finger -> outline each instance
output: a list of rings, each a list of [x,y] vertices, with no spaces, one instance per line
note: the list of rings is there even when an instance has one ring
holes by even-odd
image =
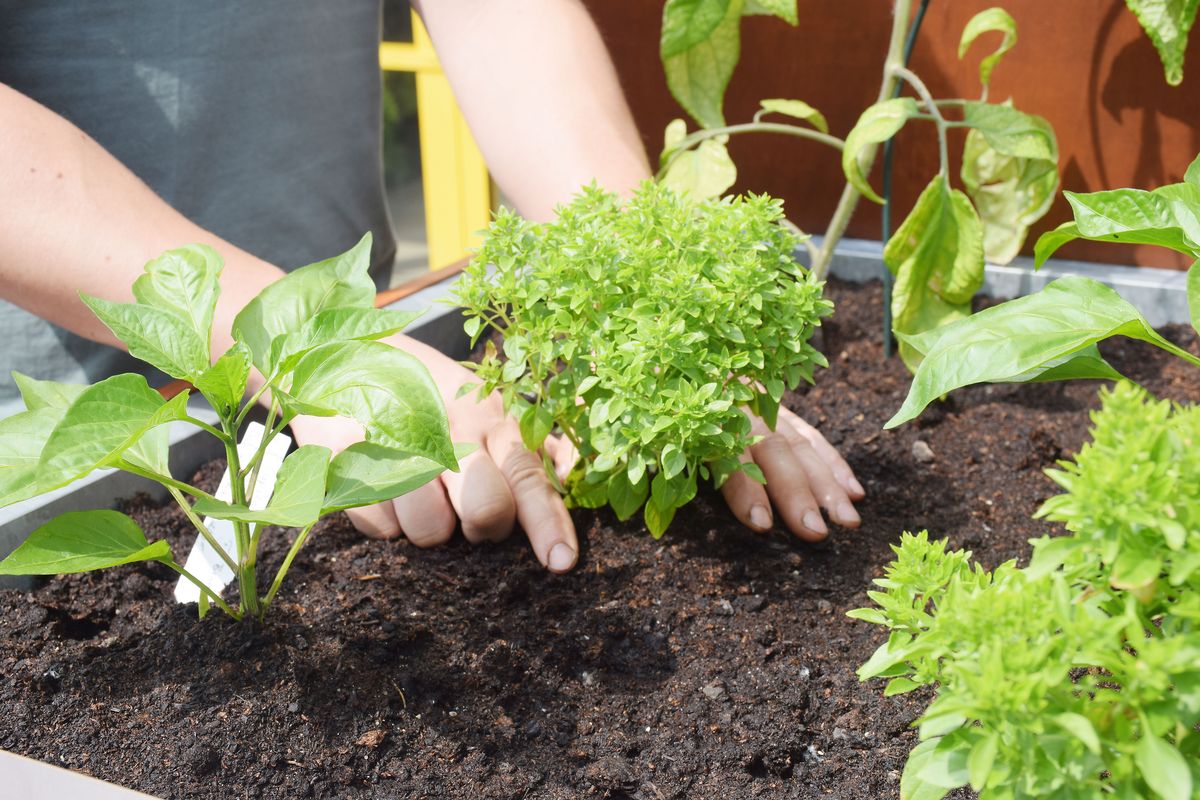
[[[485,446],[507,481],[515,502],[517,516],[539,561],[550,570],[559,573],[569,571],[578,559],[578,544],[572,520],[561,498],[551,485],[540,457],[523,447],[516,422],[508,420],[486,438]]]
[[[546,440],[544,448],[550,456],[555,467],[556,474],[560,482],[565,481],[571,471],[578,461],[578,451],[570,441],[564,437],[551,437]]]
[[[751,478],[743,472],[739,471],[730,476],[721,486],[721,491],[731,511],[740,522],[754,531],[762,533],[770,530],[773,524],[773,517],[767,492],[764,486]],[[743,455],[741,460],[745,462],[753,460],[748,450]]]
[[[808,440],[794,433],[783,437],[790,443],[796,459],[807,478],[810,491],[834,522],[844,527],[851,528],[858,527],[861,521],[845,489],[836,479],[827,464],[822,460],[813,446]]]
[[[461,522],[464,536],[469,542],[500,541],[510,536],[514,525],[516,513],[514,500],[505,477],[489,455],[482,450],[478,450],[460,461],[461,469],[459,473],[443,473],[442,480],[451,504]]]
[[[393,539],[399,536],[401,532],[391,501],[370,506],[350,509],[346,510],[346,514],[357,530],[369,537],[379,539]]]
[[[818,430],[795,414],[782,408],[779,417],[779,429],[788,429],[807,440],[817,454],[833,474],[835,478],[853,500],[859,500],[865,497],[865,490],[837,449],[832,446]]]
[[[440,545],[449,541],[455,529],[456,517],[447,497],[441,479],[437,478],[411,492],[396,498],[392,502],[400,528],[408,539],[415,545],[422,548]]]
[[[751,454],[763,472],[766,479],[766,492],[790,530],[799,537],[808,541],[820,541],[828,535],[828,529],[821,516],[817,502],[809,487],[807,476],[790,442],[781,434],[770,434],[751,448]]]

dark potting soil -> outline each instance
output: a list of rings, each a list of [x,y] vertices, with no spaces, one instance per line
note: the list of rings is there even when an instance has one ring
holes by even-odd
[[[853,672],[885,637],[878,628],[846,618],[888,561],[900,531],[926,529],[974,552],[987,566],[1028,555],[1027,540],[1050,529],[1029,516],[1054,489],[1042,470],[1077,449],[1086,436],[1087,410],[1097,405],[1097,384],[979,387],[964,391],[897,432],[880,429],[904,398],[909,376],[897,361],[883,362],[878,342],[879,286],[830,285],[838,312],[823,328],[823,348],[832,363],[811,388],[788,400],[842,450],[869,491],[858,531],[836,531],[822,545],[802,545],[780,531],[761,537],[739,528],[714,492],[702,493],[658,542],[637,523],[618,524],[608,511],[574,512],[584,549],[578,569],[566,577],[543,572],[519,535],[499,546],[470,547],[461,541],[435,550],[364,539],[341,516],[321,525],[296,563],[265,627],[240,626],[215,611],[205,622],[171,600],[174,573],[154,564],[52,580],[33,593],[0,592],[0,747],[168,798],[582,798],[892,798],[915,734],[909,727],[929,698],[925,693],[885,699],[880,681],[860,685]],[[1120,339],[1104,350],[1118,367],[1163,397],[1200,398],[1200,374],[1150,347]],[[191,538],[183,515],[136,498],[125,506],[154,537],[165,535],[181,558]],[[289,531],[274,531],[267,542],[269,571],[287,548]],[[1191,332],[1173,328],[1167,334],[1197,352]],[[201,478],[212,487],[221,467],[211,464]]]

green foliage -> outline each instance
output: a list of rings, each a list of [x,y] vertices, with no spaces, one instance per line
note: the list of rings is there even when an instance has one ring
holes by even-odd
[[[1144,340],[1200,367],[1200,360],[1160,336],[1137,310],[1108,287],[1089,279],[1067,276],[1051,282],[1044,290],[988,309],[949,326],[917,335],[901,335],[905,344],[924,356],[902,408],[886,425],[891,428],[916,417],[930,402],[955,389],[980,382],[1012,382],[1121,377],[1099,356],[1096,343],[1117,335]],[[1076,239],[1163,245],[1197,259],[1188,274],[1188,298],[1194,328],[1200,318],[1200,197],[1200,157],[1188,169],[1184,182],[1149,191],[1122,189],[1084,194],[1066,193],[1076,218],[1041,236],[1035,249],[1038,266],[1064,243]]]
[[[272,284],[242,310],[234,324],[235,345],[210,365],[210,344],[222,262],[213,250],[199,244],[172,251],[149,263],[132,288],[136,303],[122,304],[85,296],[85,301],[133,353],[173,375],[190,379],[218,413],[219,429],[187,415],[188,391],[166,401],[138,374],[115,375],[92,386],[75,386],[14,375],[28,410],[0,422],[0,507],[59,487],[101,468],[117,467],[163,483],[238,578],[240,599],[236,608],[181,568],[164,540],[149,542],[133,520],[114,511],[70,512],[42,526],[0,564],[0,574],[47,574],[95,570],[138,561],[159,561],[196,583],[201,591],[201,617],[211,602],[235,617],[261,618],[309,531],[322,514],[387,500],[431,480],[468,451],[452,446],[439,392],[425,369],[410,356],[375,340],[402,329],[415,315],[373,309],[374,289],[368,274],[370,235],[344,255],[300,269]],[[266,509],[252,511],[247,504],[268,444],[298,413],[350,416],[363,424],[368,439],[333,458],[325,447],[303,446],[285,458]],[[182,421],[203,427],[223,442],[229,462],[233,500],[223,502],[169,475],[167,422]],[[302,528],[265,597],[258,594],[255,567],[259,537],[267,525]],[[255,454],[243,464],[235,447],[248,412],[259,399],[270,396],[267,432]],[[233,522],[237,551],[227,554],[201,524],[199,514]],[[249,400],[244,397],[254,364],[266,382]]]
[[[1038,514],[1066,524],[1068,536],[1036,539],[1032,565],[1023,571],[1010,562],[989,573],[969,563],[970,553],[945,550],[944,542],[930,542],[926,534],[904,535],[891,565],[870,596],[877,606],[852,612],[850,616],[887,627],[891,636],[859,670],[860,678],[887,677],[890,695],[932,685],[937,695],[918,721],[922,743],[911,755],[902,780],[902,796],[940,798],[953,788],[969,785],[983,798],[1087,798],[1100,796],[1193,799],[1200,796],[1200,551],[1200,408],[1150,401],[1142,390],[1123,383],[1103,396],[1102,410],[1094,414],[1093,440],[1052,475],[1066,491],[1045,504]]]
[[[970,315],[970,302],[983,283],[983,232],[980,220],[966,195],[952,188],[944,175],[938,174],[921,195],[912,212],[884,248],[884,263],[896,278],[892,295],[893,331],[901,338],[900,355],[910,369],[916,370],[922,357],[903,337],[934,329]]]
[[[567,483],[573,502],[594,507],[608,501],[622,518],[630,517],[644,502],[646,524],[654,535],[662,535],[676,511],[695,494],[697,478],[712,478],[718,485],[736,470],[754,470],[737,458],[753,440],[746,411],[756,412],[773,425],[783,391],[807,380],[825,359],[807,343],[815,326],[833,307],[821,297],[821,286],[792,260],[796,238],[780,225],[781,203],[764,196],[692,202],[659,185],[646,183],[624,207],[620,198],[592,186],[559,210],[556,222],[537,225],[501,209],[458,288],[458,300],[467,312],[466,331],[476,340],[489,326],[504,335],[501,350],[490,344],[482,363],[473,366],[486,394],[499,388],[506,409],[518,419],[526,446],[536,451],[555,427],[578,447],[580,460]]]
[[[980,12],[969,20],[963,31],[958,48],[958,58],[962,59],[978,37],[990,32],[998,32],[1002,34],[1002,41],[995,50],[980,61],[980,83],[986,87],[989,83],[991,74],[996,65],[1003,56],[1015,46],[1017,39],[1017,29],[1015,21],[1007,11],[997,6]]]
[[[1165,78],[1170,85],[1177,86],[1182,82],[1184,57],[1187,49],[1188,35],[1195,21],[1200,0],[1126,0],[1126,4],[1136,17],[1158,52],[1163,65]]]
[[[666,0],[660,46],[668,87],[703,130],[688,135],[684,120],[673,120],[667,129],[658,180],[699,200],[718,196],[735,183],[738,174],[725,145],[730,135],[756,131],[812,139],[838,149],[848,185],[820,249],[810,248],[818,278],[824,275],[836,244],[849,222],[858,194],[883,204],[868,178],[879,148],[915,119],[936,124],[942,166],[885,249],[885,262],[897,279],[891,307],[894,333],[902,339],[900,353],[911,370],[920,363],[921,354],[905,343],[905,338],[969,315],[971,298],[983,282],[985,257],[1006,264],[1020,251],[1030,226],[1047,212],[1058,184],[1056,139],[1048,121],[1001,104],[959,99],[935,100],[919,77],[906,68],[899,44],[903,41],[912,3],[897,0],[879,102],[866,108],[843,141],[831,135],[824,115],[799,99],[765,99],[752,122],[726,126],[722,108],[725,89],[739,57],[739,17],[751,13],[771,13],[795,25],[798,21],[794,0],[747,2],[740,0]],[[979,66],[984,99],[994,68],[1017,41],[1016,21],[1002,8],[990,8],[971,18],[963,32],[958,53],[961,59],[981,36],[1000,32],[1001,39],[994,51],[982,58]],[[961,173],[966,194],[950,185],[948,135],[950,128],[969,128]],[[797,123],[762,120],[768,114],[790,117]],[[895,96],[905,83],[917,97]],[[956,109],[962,119],[949,116]]]

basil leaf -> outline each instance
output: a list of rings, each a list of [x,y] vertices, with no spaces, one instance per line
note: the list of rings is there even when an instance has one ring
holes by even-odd
[[[371,505],[393,499],[423,486],[446,470],[443,466],[425,458],[371,442],[361,442],[353,445],[335,456],[329,466],[322,515],[351,508]],[[456,458],[461,459],[475,451],[477,445],[456,443],[454,449]]]
[[[272,341],[278,336],[300,330],[308,321],[326,309],[345,307],[372,308],[375,295],[375,286],[368,273],[370,264],[371,234],[367,232],[353,248],[339,256],[299,268],[267,287],[244,307],[234,320],[233,331],[235,338],[245,343],[250,349],[254,365],[266,373]]]
[[[636,482],[629,481],[628,471],[624,469],[619,469],[614,472],[607,485],[607,500],[620,521],[629,520],[646,501],[650,487],[650,480],[644,472]]]
[[[443,403],[436,385],[424,366],[414,357],[384,343],[352,341],[324,345],[309,352],[295,367],[291,391],[282,397],[292,412],[325,415],[337,414],[355,419],[365,426],[368,440],[428,458],[452,470],[458,470]]]
[[[854,127],[846,138],[842,153],[842,167],[848,181],[866,197],[878,203],[883,203],[882,199],[869,184],[866,175],[874,161],[878,145],[893,137],[918,111],[917,102],[911,98],[903,97],[883,101],[868,107],[862,114]]]
[[[0,575],[48,575],[87,572],[140,561],[171,561],[172,557],[168,541],[160,540],[150,543],[135,521],[120,512],[108,510],[65,513],[33,531],[22,544],[0,563]]]
[[[1134,761],[1146,784],[1164,800],[1189,800],[1192,796],[1193,782],[1191,772],[1183,755],[1171,744],[1157,737],[1150,731],[1145,731],[1134,753]]]

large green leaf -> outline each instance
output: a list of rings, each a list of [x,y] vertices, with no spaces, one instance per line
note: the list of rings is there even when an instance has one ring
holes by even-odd
[[[916,417],[930,402],[955,389],[978,383],[1028,379],[1035,369],[1056,363],[1105,339],[1119,335],[1146,341],[1193,362],[1197,359],[1158,335],[1135,308],[1109,287],[1089,279],[1071,276],[1052,281],[1044,290],[985,310],[956,323],[907,339],[907,343],[924,356],[902,407],[884,427],[893,428]],[[1111,377],[1111,367],[1097,368],[1098,374],[1089,374],[1086,362],[1072,362],[1073,366],[1064,377]]]
[[[68,512],[34,530],[25,541],[0,564],[0,575],[47,575],[86,572],[141,561],[170,561],[172,557],[169,545],[164,539],[150,543],[135,521],[120,512],[109,510]]]
[[[369,442],[359,442],[340,453],[330,462],[322,514],[369,505],[390,500],[412,491],[434,479],[445,470],[443,466],[423,457],[411,455],[400,450]],[[455,444],[455,455],[459,460],[474,451],[477,446],[470,444]]]
[[[995,50],[980,61],[980,81],[985,86],[989,85],[991,73],[1003,55],[1013,48],[1017,41],[1017,33],[1016,22],[1008,12],[999,7],[992,7],[976,14],[965,26],[958,48],[958,58],[962,59],[973,43],[979,36],[989,32],[999,32],[1003,34],[1001,42]]]
[[[251,368],[251,355],[247,346],[241,342],[235,342],[234,345],[196,379],[195,385],[219,414],[227,416],[239,408],[245,392]]]
[[[746,0],[743,15],[768,15],[777,17],[784,20],[794,27],[799,23],[797,0]]]
[[[342,307],[322,311],[306,322],[297,331],[279,336],[272,342],[269,359],[269,368],[274,371],[286,371],[292,368],[304,354],[317,346],[342,341],[379,339],[401,331],[424,313],[420,311],[397,311],[382,309],[354,307]]]
[[[136,280],[133,286],[133,294],[138,303],[171,312],[184,319],[200,340],[204,342],[207,364],[212,321],[220,290],[219,279],[223,266],[222,259],[210,246],[195,244],[168,251],[145,265],[145,273]]]
[[[1139,743],[1134,755],[1134,760],[1146,784],[1163,800],[1191,800],[1193,784],[1192,777],[1187,761],[1177,748],[1147,730]]]
[[[37,467],[44,444],[65,413],[65,408],[42,407],[19,413],[0,421],[0,507],[7,506],[38,494]]]
[[[304,445],[286,457],[280,469],[271,498],[264,509],[254,510],[242,505],[205,497],[197,500],[192,508],[197,514],[235,521],[289,527],[306,527],[319,519],[326,490],[326,477],[331,455],[329,448],[316,445]]]
[[[131,355],[176,378],[194,380],[210,366],[207,340],[200,337],[179,314],[147,305],[117,303],[86,295],[81,295],[82,300],[116,337],[126,344]]]
[[[740,23],[744,0],[668,0],[664,12],[660,53],[669,89],[677,101],[702,127],[715,128],[725,124],[722,108],[725,91],[740,56]]]
[[[65,409],[86,389],[86,385],[61,383],[53,380],[38,380],[14,371],[12,375],[28,411],[43,408],[56,408]]]
[[[870,185],[866,176],[873,161],[878,145],[894,136],[906,122],[918,113],[917,102],[911,98],[903,97],[883,101],[868,107],[862,114],[854,127],[846,138],[842,153],[842,164],[847,180],[866,197],[878,203],[884,202]]]
[[[1002,153],[993,148],[978,130],[970,130],[967,135],[963,156],[961,178],[983,224],[984,253],[988,261],[999,264],[1007,264],[1019,253],[1028,233],[1029,226],[1044,216],[1052,204],[1059,182],[1056,162],[1023,158]]]
[[[991,147],[1006,155],[1057,163],[1058,157],[1057,141],[1052,126],[1044,118],[1022,112],[1007,104],[968,102],[963,106],[964,125],[979,131]]]
[[[725,146],[726,136],[705,140],[693,149],[673,155],[672,150],[686,137],[686,123],[681,119],[675,119],[667,126],[664,138],[664,155],[670,162],[661,183],[680,194],[684,194],[698,200],[719,197],[736,181],[737,170]]]
[[[1198,155],[1190,164],[1185,173],[1184,182],[1196,186],[1200,186],[1200,155]]]
[[[323,415],[337,414],[355,419],[364,425],[369,440],[430,459],[452,470],[458,469],[449,432],[445,409],[436,385],[426,369],[417,359],[387,344],[369,341],[352,341],[324,345],[309,352],[296,366],[289,398],[284,401],[294,412]]]
[[[1186,52],[1189,31],[1194,24],[1200,0],[1126,0],[1127,5],[1134,14],[1157,50],[1163,65],[1166,81],[1174,87],[1182,83],[1184,58]]]
[[[962,192],[952,189],[946,176],[938,174],[922,193],[912,211],[886,245],[883,259],[896,278],[892,299],[893,331],[901,337],[900,354],[909,368],[915,370],[921,359],[920,353],[907,344],[906,338],[970,315],[970,301],[982,285],[984,274],[982,227],[969,200]]]
[[[1059,247],[1075,239],[1158,245],[1194,256],[1200,256],[1200,221],[1196,217],[1200,204],[1200,185],[1180,182],[1151,191],[1124,189],[1081,194],[1065,192],[1076,219],[1042,235],[1035,248],[1035,265],[1040,267]]]
[[[186,416],[187,393],[182,393],[166,403],[147,383],[142,375],[122,374],[107,379],[85,389],[68,409],[48,438],[41,453],[38,468],[38,492],[44,492],[62,486],[99,468],[113,465],[152,428]]]
[[[375,295],[375,286],[368,273],[370,264],[371,234],[367,233],[352,249],[338,256],[297,269],[269,286],[245,306],[235,319],[233,329],[235,337],[250,348],[253,363],[265,372],[272,342],[279,335],[300,330],[308,321],[324,310],[342,307],[372,308]]]

